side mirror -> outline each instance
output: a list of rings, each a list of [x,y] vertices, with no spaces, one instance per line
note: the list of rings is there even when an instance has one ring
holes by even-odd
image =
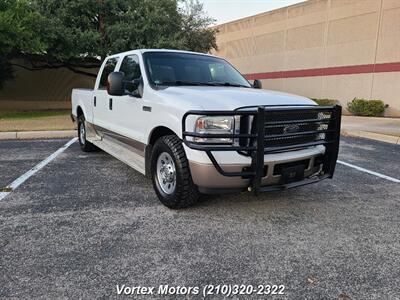
[[[140,79],[137,80],[137,96],[138,98],[142,98],[143,96],[144,90],[144,86],[143,79],[141,76]]]
[[[262,83],[259,79],[255,79],[253,84],[253,88],[257,89],[261,89],[262,87]]]
[[[125,94],[123,78],[124,78],[124,73],[122,72],[113,72],[108,75],[107,84],[107,93],[113,96],[121,96]]]
[[[128,95],[133,96],[131,97],[142,98],[143,96],[143,81],[142,77],[130,81],[126,81],[124,82],[125,86],[124,88],[129,91]]]

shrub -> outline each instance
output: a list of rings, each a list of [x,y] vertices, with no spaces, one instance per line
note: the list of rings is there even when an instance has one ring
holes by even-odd
[[[347,104],[347,108],[353,115],[358,116],[382,116],[382,113],[383,115],[385,109],[385,105],[383,101],[379,100],[368,100],[364,99],[354,98],[352,101]]]
[[[315,98],[311,98],[311,100],[315,101],[318,105],[325,106],[330,106],[339,104],[339,101],[334,99],[323,99]]]

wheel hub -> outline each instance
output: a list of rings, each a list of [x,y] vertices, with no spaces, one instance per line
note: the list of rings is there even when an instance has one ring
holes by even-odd
[[[176,185],[176,170],[174,162],[170,154],[166,152],[162,152],[159,156],[157,160],[157,178],[159,185],[163,192],[167,194],[171,194],[174,192]]]
[[[85,144],[85,127],[83,123],[80,124],[79,136],[81,144]]]

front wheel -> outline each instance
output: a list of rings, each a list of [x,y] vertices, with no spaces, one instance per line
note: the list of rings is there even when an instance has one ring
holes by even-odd
[[[151,176],[154,188],[158,197],[163,204],[170,208],[176,209],[190,206],[197,202],[199,195],[196,185],[193,183],[190,171],[189,164],[184,151],[181,140],[176,135],[168,135],[160,138],[154,145],[151,157]]]

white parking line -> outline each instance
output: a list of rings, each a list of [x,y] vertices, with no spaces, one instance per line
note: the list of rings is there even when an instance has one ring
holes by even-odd
[[[362,172],[363,172],[382,178],[391,181],[391,182],[400,183],[400,180],[383,174],[366,169],[349,163],[338,160],[337,159],[337,163],[353,168]]]
[[[11,189],[11,191],[9,192],[0,192],[0,201],[2,200],[14,190],[29,178],[44,167],[50,162],[56,158],[57,156],[63,152],[78,139],[75,137],[68,142],[44,160],[39,163],[31,169],[15,180],[8,186],[6,187]]]

